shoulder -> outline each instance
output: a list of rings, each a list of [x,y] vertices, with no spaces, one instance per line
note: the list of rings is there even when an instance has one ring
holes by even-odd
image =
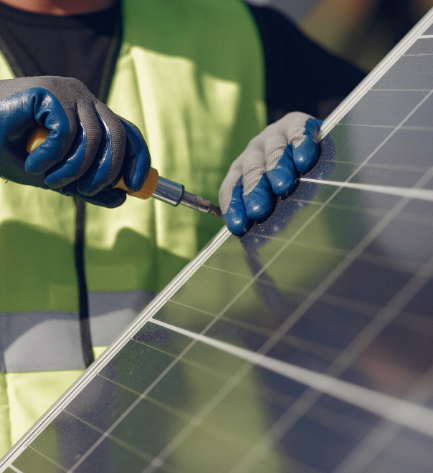
[[[321,102],[335,99],[340,100],[344,97],[364,78],[365,74],[353,65],[325,50],[301,32],[295,24],[288,17],[269,7],[260,7],[247,4],[259,32],[262,44],[266,71],[266,99],[268,108],[269,122],[274,121],[286,113],[293,111],[300,111],[317,116]]]

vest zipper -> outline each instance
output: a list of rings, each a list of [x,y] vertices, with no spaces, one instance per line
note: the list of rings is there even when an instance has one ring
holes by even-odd
[[[76,222],[74,251],[75,265],[77,274],[79,297],[79,321],[81,345],[82,353],[85,366],[87,369],[94,360],[91,337],[89,316],[88,297],[87,287],[85,275],[84,250],[85,207],[85,202],[78,199],[74,199],[76,207]]]

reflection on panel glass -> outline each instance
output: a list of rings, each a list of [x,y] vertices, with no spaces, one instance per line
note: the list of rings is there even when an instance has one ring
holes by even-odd
[[[23,452],[12,461],[14,473],[76,472],[81,473],[219,472],[370,473],[430,473],[433,460],[433,378],[433,202],[302,181],[292,196],[278,201],[273,215],[240,239],[229,236],[150,319],[99,370],[38,436],[30,440]],[[315,179],[414,188],[433,189],[433,162],[430,157],[433,141],[433,77],[426,58],[417,56],[409,65],[404,55],[322,140],[320,162],[307,176]],[[401,417],[400,412],[420,405],[420,418]]]

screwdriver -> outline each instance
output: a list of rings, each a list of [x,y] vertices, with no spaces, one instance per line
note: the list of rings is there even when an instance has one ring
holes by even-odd
[[[184,186],[173,181],[164,178],[159,175],[157,170],[151,167],[147,178],[142,187],[139,191],[135,192],[131,191],[125,186],[122,176],[114,188],[119,188],[125,191],[129,195],[145,200],[152,197],[175,206],[180,204],[199,211],[221,217],[221,211],[219,207],[211,204],[209,200],[203,198],[185,191]],[[50,131],[46,128],[42,127],[36,127],[30,134],[27,140],[26,147],[27,152],[30,153],[44,142]]]

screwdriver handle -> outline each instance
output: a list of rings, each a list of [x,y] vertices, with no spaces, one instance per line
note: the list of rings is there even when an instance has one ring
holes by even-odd
[[[122,176],[115,187],[124,190],[129,195],[145,200],[151,197],[155,191],[159,180],[159,175],[157,170],[151,167],[147,178],[142,187],[139,191],[135,192],[130,191],[126,186]],[[43,143],[44,143],[50,131],[44,127],[35,127],[29,135],[26,145],[26,149],[29,154],[31,152]]]

